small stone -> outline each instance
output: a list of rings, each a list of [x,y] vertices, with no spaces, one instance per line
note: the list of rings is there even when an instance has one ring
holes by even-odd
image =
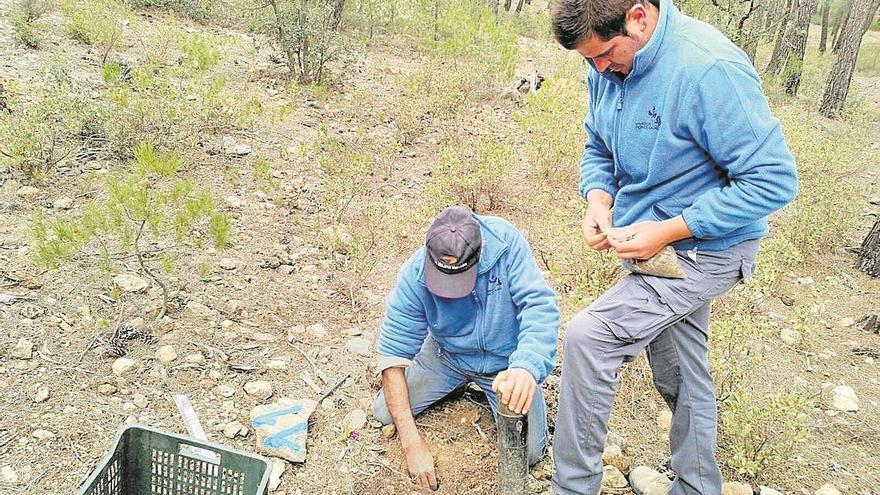
[[[238,421],[233,421],[228,423],[224,426],[223,431],[224,436],[231,439],[239,435],[241,430],[246,427]]]
[[[98,386],[97,389],[98,393],[104,396],[108,396],[111,395],[117,391],[117,389],[114,385],[105,383]]]
[[[815,280],[811,277],[800,277],[796,279],[796,282],[800,285],[811,285],[815,283]]]
[[[33,199],[41,194],[40,190],[32,186],[24,186],[19,188],[16,192],[16,196],[22,199],[28,200]]]
[[[307,333],[311,336],[317,339],[323,339],[327,337],[328,333],[326,329],[322,324],[318,323],[319,324],[315,324],[309,325],[306,329]]]
[[[859,411],[859,400],[855,392],[851,387],[844,385],[837,385],[832,391],[832,407],[838,411],[851,412]]]
[[[753,495],[753,490],[751,486],[747,484],[739,482],[727,482],[722,484],[721,495]]]
[[[32,359],[33,355],[33,349],[34,345],[33,342],[27,339],[21,338],[12,350],[10,354],[12,358],[27,360]]]
[[[345,416],[342,423],[344,425],[348,425],[349,431],[353,431],[362,429],[366,425],[367,419],[367,414],[361,409],[354,409]]]
[[[838,320],[837,325],[840,327],[844,327],[844,328],[852,326],[856,323],[855,319],[849,317],[845,317]]]
[[[663,409],[658,415],[657,420],[657,426],[664,430],[670,430],[671,426],[673,415],[671,411],[667,409]]]
[[[627,487],[628,485],[626,478],[616,467],[610,465],[606,465],[603,470],[602,487],[606,489],[618,489]]]
[[[232,397],[235,393],[235,389],[233,387],[223,384],[225,385],[217,385],[216,392],[224,398],[228,398]]]
[[[36,429],[31,435],[38,440],[43,441],[49,440],[55,438],[55,434],[51,431],[40,429]]]
[[[636,492],[642,495],[667,495],[667,489],[671,482],[666,476],[651,468],[644,466],[638,466],[631,471],[629,475],[629,480]]]
[[[837,489],[835,485],[829,483],[824,485],[815,491],[815,495],[841,495],[841,492]]]
[[[605,448],[607,449],[608,447],[615,446],[619,447],[621,451],[626,451],[626,439],[618,433],[612,431],[608,431],[605,442]]]
[[[780,332],[780,339],[787,345],[792,346],[798,344],[801,340],[802,337],[800,332],[789,328],[783,328]]]
[[[206,361],[204,355],[200,352],[195,352],[197,353],[192,353],[185,356],[184,359],[186,362],[194,364],[202,364]]]
[[[73,200],[68,197],[60,197],[53,202],[53,208],[60,210],[69,210],[73,208]]]
[[[273,359],[266,362],[264,366],[268,369],[279,370],[287,370],[289,366],[286,360],[280,359]]]
[[[270,492],[275,492],[281,483],[281,478],[286,469],[287,464],[284,460],[273,458],[272,461],[272,469],[270,475],[268,487]]]
[[[166,345],[157,349],[155,355],[156,359],[161,363],[168,364],[172,362],[178,358],[178,355],[174,347],[170,345]]]
[[[393,438],[396,433],[396,428],[394,424],[390,422],[390,424],[382,426],[381,430],[384,438],[389,439]]]
[[[874,196],[868,199],[869,203],[869,204],[876,205],[880,205],[880,196]]]
[[[233,299],[227,302],[227,308],[228,312],[232,314],[239,315],[244,311],[244,305],[241,300]]]
[[[343,334],[344,333],[346,336],[353,337],[362,335],[363,332],[358,328],[356,327],[355,327],[344,330]]]
[[[234,209],[238,209],[242,207],[242,199],[234,195],[230,195],[225,198],[225,202],[227,206]]]
[[[348,352],[365,357],[371,357],[373,353],[372,350],[370,341],[362,337],[352,337],[346,343],[346,348]]]
[[[236,269],[236,265],[235,261],[229,258],[225,257],[220,260],[219,265],[222,269],[230,271]]]
[[[131,413],[137,409],[136,405],[130,402],[126,402],[122,404],[121,409],[122,411],[127,413]]]
[[[113,282],[122,292],[136,293],[144,291],[150,284],[144,279],[131,274],[121,274],[113,277]]]
[[[40,387],[36,392],[33,399],[35,403],[41,403],[47,401],[49,397],[49,389],[46,387]]]
[[[115,360],[112,365],[112,370],[114,375],[121,376],[129,373],[135,369],[139,365],[138,360],[122,357]]]
[[[244,385],[244,389],[247,394],[256,397],[261,400],[265,400],[269,398],[273,395],[273,388],[270,382],[262,380],[258,380],[256,381],[250,381]]]
[[[630,464],[628,459],[624,456],[620,447],[615,445],[613,446],[606,446],[602,456],[603,465],[609,466],[613,466],[626,475],[630,470]]]
[[[251,145],[240,143],[235,145],[233,149],[231,154],[238,156],[246,156],[252,153],[253,149]]]
[[[276,336],[268,333],[262,332],[254,332],[247,336],[252,340],[259,342],[274,342],[278,340]]]
[[[0,469],[0,473],[2,473],[3,478],[6,483],[13,484],[17,484],[19,480],[18,476],[11,466],[5,465]]]
[[[145,408],[148,404],[148,400],[146,396],[142,394],[138,393],[133,395],[132,401],[137,407],[141,408]]]
[[[277,270],[282,273],[286,275],[289,275],[295,271],[295,267],[289,264],[282,264],[278,266]]]
[[[759,487],[759,495],[783,495],[782,493],[774,489],[773,489],[763,485]]]
[[[191,301],[186,304],[182,315],[186,318],[200,321],[211,320],[215,318],[217,314],[216,311],[198,302]]]

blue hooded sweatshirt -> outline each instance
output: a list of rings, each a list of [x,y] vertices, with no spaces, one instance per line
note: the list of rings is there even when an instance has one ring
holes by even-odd
[[[712,26],[681,14],[670,0],[661,0],[658,24],[648,43],[635,54],[631,71],[624,80],[612,73],[599,73],[593,65],[588,74],[589,110],[584,124],[588,137],[581,163],[580,193],[584,198],[593,189],[605,190],[614,198],[613,225],[620,228],[641,221],[661,221],[681,215],[695,237],[674,243],[676,249],[722,250],[746,240],[763,237],[768,231],[766,216],[790,202],[798,191],[794,159],[785,142],[779,122],[772,116],[758,76],[747,56]]]
[[[555,294],[547,285],[533,258],[527,242],[523,236],[512,224],[498,217],[474,215],[480,226],[483,245],[475,288],[469,296],[455,299],[440,298],[429,291],[424,280],[425,246],[414,253],[401,269],[396,285],[386,298],[386,316],[382,326],[379,342],[379,370],[398,365],[409,365],[429,333],[436,340],[444,354],[460,369],[476,373],[491,374],[509,368],[521,368],[530,372],[538,383],[542,383],[555,365],[558,329],[560,318]]]

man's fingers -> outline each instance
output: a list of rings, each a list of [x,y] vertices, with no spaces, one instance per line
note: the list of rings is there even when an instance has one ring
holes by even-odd
[[[492,383],[492,390],[497,393],[501,392],[506,378],[506,371],[501,371],[503,372],[498,373]]]
[[[526,382],[523,386],[523,391],[517,405],[517,411],[521,414],[525,413],[527,409],[527,405],[530,399],[531,394],[533,393],[533,389],[530,383]]]
[[[509,401],[504,403],[513,411],[518,412],[517,406],[518,408],[519,401],[523,392],[524,384],[522,378],[518,378],[514,383]]]

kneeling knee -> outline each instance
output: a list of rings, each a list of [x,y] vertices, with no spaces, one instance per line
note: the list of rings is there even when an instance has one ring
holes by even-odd
[[[372,409],[374,418],[383,425],[391,424],[393,420],[387,407],[386,400],[385,401],[384,391],[380,389],[373,402]]]

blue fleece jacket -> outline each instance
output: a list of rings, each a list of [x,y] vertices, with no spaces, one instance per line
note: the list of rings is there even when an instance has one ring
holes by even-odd
[[[771,115],[758,75],[746,55],[712,26],[681,14],[670,0],[661,0],[659,21],[649,42],[636,53],[630,74],[623,80],[613,73],[599,73],[593,66],[588,73],[589,111],[584,123],[588,138],[581,164],[580,194],[585,197],[592,189],[602,189],[614,197],[613,226],[620,227],[647,220],[665,220],[681,214],[695,237],[674,244],[677,249],[723,250],[742,241],[762,237],[768,232],[766,216],[790,202],[798,190],[794,160],[784,140],[778,120]]]
[[[530,372],[538,383],[542,383],[552,370],[556,360],[557,336],[560,318],[555,294],[547,285],[533,258],[527,242],[521,233],[509,222],[497,217],[474,215],[481,228],[483,247],[475,289],[469,296],[455,299],[440,298],[428,290],[424,280],[425,247],[415,252],[400,270],[396,285],[386,298],[386,315],[379,338],[380,370],[396,359],[404,365],[414,358],[429,332],[454,365],[464,370],[479,373],[493,373],[509,368],[521,368]]]

